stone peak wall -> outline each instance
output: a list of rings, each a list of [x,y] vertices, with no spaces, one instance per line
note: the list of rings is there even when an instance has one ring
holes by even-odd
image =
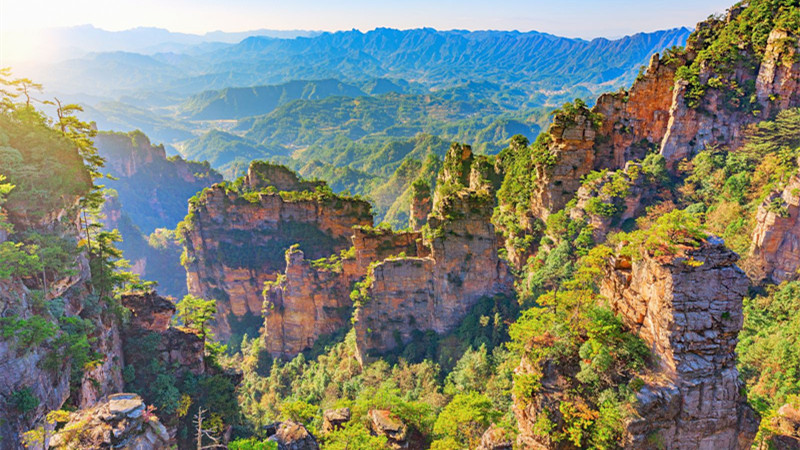
[[[453,146],[446,156],[445,167],[439,175],[433,210],[427,220],[423,248],[430,248],[430,254],[418,252],[418,256],[393,257],[372,265],[365,292],[366,299],[362,300],[354,316],[358,357],[363,363],[372,355],[390,351],[411,341],[415,332],[431,330],[441,334],[452,331],[461,321],[480,298],[500,294],[510,294],[513,290],[513,281],[507,266],[497,255],[501,245],[491,220],[494,209],[494,201],[485,168],[473,167],[480,157],[475,157],[467,146]]]
[[[264,329],[262,335],[266,350],[274,357],[290,358],[311,347],[319,337],[336,333],[348,325],[352,315],[353,303],[350,295],[354,284],[366,276],[371,265],[395,255],[403,254],[413,257],[431,252],[421,245],[421,234],[413,232],[394,232],[389,229],[357,226],[353,228],[353,248],[339,255],[333,255],[326,260],[308,261],[299,248],[293,247],[286,252],[286,270],[276,283],[268,283],[264,291]]]
[[[700,248],[687,252],[686,258],[678,257],[668,262],[658,261],[646,255],[632,262],[623,258],[614,259],[601,286],[601,293],[624,322],[650,345],[659,363],[662,382],[647,383],[637,395],[639,417],[628,423],[627,432],[634,448],[643,448],[654,434],[677,448],[695,449],[710,448],[728,449],[749,448],[757,428],[757,422],[744,397],[736,366],[735,349],[743,322],[742,299],[747,293],[749,282],[743,271],[736,266],[738,255],[728,249],[720,239],[710,237]]]
[[[717,74],[704,63],[697,78],[705,85],[711,79],[720,75],[741,86],[754,85],[754,95],[757,101],[754,112],[727,107],[729,97],[722,91],[707,85],[697,108],[687,106],[688,82],[679,79],[675,82],[667,130],[660,144],[660,150],[670,167],[674,169],[681,160],[692,156],[705,147],[714,146],[726,146],[732,151],[743,144],[748,125],[769,118],[779,110],[800,106],[800,61],[795,56],[798,51],[797,37],[778,26],[770,32],[763,57],[752,67],[740,63],[731,74]],[[735,21],[746,4],[732,7],[724,20],[712,19],[698,24],[697,29],[709,29]],[[690,63],[703,48],[714,41],[697,40],[688,42],[686,52]],[[737,96],[738,101],[745,102],[750,99]]]

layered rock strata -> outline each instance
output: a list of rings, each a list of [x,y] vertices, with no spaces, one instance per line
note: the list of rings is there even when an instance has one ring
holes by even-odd
[[[796,175],[789,180],[783,191],[774,193],[766,198],[758,208],[748,263],[748,273],[754,278],[760,280],[765,279],[776,283],[797,278],[800,265],[800,176]]]
[[[325,259],[313,261],[305,259],[303,252],[295,246],[286,252],[286,270],[277,282],[267,283],[264,292],[264,329],[262,335],[266,350],[274,357],[293,357],[302,351],[312,347],[319,337],[333,334],[349,324],[353,304],[350,295],[354,284],[366,276],[371,263],[382,260],[392,255],[419,256],[427,251],[420,243],[421,234],[411,232],[395,233],[388,229],[365,227],[353,227],[353,246],[348,252]]]
[[[231,323],[261,316],[262,306],[262,290],[265,282],[275,281],[285,267],[285,251],[297,243],[307,259],[317,260],[351,247],[352,226],[373,224],[369,204],[365,201],[305,190],[279,191],[267,188],[256,191],[246,189],[243,193],[227,190],[224,185],[216,185],[204,191],[191,206],[184,231],[188,291],[193,295],[218,301],[218,314],[215,329],[218,337],[225,340],[233,333]],[[259,186],[268,178],[256,176],[252,170],[249,183]],[[282,177],[281,187],[290,188]],[[305,188],[303,184],[294,186],[297,190]],[[253,335],[258,331],[248,330]]]
[[[122,304],[131,311],[131,319],[123,333],[125,345],[124,360],[126,365],[136,366],[155,357],[178,376],[187,373],[198,375],[206,372],[204,340],[193,331],[172,327],[170,323],[176,308],[171,301],[151,291],[149,292],[125,294],[121,298]],[[155,335],[156,346],[143,354],[139,343]]]
[[[736,366],[735,348],[738,334],[743,324],[742,299],[747,293],[749,282],[743,271],[736,266],[737,255],[725,247],[721,240],[712,237],[699,248],[688,252],[686,258],[678,257],[668,262],[658,261],[646,255],[639,260],[631,262],[619,258],[609,270],[601,288],[601,293],[626,325],[648,343],[657,359],[662,380],[658,383],[647,383],[637,394],[637,416],[626,424],[630,448],[644,448],[656,441],[667,443],[668,448],[695,449],[748,449],[758,427],[758,423],[746,402]]]
[[[731,75],[724,75],[729,83],[739,86],[754,85],[753,97],[757,100],[752,112],[739,106],[750,99],[746,96],[736,96],[732,98],[723,91],[710,85],[709,80],[718,76],[711,68],[703,66],[698,76],[699,81],[706,85],[705,94],[694,107],[689,106],[687,96],[690,85],[687,81],[679,80],[675,83],[667,130],[661,143],[661,153],[672,168],[676,167],[678,162],[709,146],[726,146],[732,150],[743,144],[747,125],[769,118],[777,111],[800,105],[800,90],[797,83],[800,78],[800,62],[795,56],[798,52],[796,36],[791,36],[778,25],[769,35],[764,56],[751,68],[745,63],[735,69]],[[707,22],[698,24],[698,29],[721,28],[737,19],[742,7],[733,7],[724,19],[711,19]],[[714,40],[700,40],[688,41],[686,53],[692,58]]]

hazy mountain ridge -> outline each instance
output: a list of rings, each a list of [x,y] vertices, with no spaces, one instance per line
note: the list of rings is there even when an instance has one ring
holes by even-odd
[[[202,53],[186,52],[155,53],[143,59],[142,55],[119,52],[94,54],[40,67],[33,73],[54,89],[78,92],[90,88],[96,92],[112,93],[132,89],[177,91],[191,93],[209,89],[282,83],[293,80],[334,78],[344,81],[389,77],[439,84],[451,84],[471,80],[488,80],[507,83],[536,82],[550,89],[585,83],[631,82],[638,67],[653,53],[674,45],[682,45],[691,31],[687,28],[641,33],[615,40],[597,39],[590,41],[559,37],[537,32],[481,31],[439,31],[431,29],[400,30],[380,28],[365,33],[357,30],[321,34],[317,36],[282,39],[266,37],[249,37],[236,44]]]

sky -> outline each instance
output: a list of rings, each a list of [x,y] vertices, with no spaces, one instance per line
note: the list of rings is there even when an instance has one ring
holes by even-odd
[[[289,30],[293,29],[330,31],[357,29],[365,31],[378,27],[456,29],[534,30],[563,36],[584,38],[605,37],[613,38],[641,31],[651,31],[685,26],[691,27],[711,14],[722,12],[736,0],[402,0],[162,0],[0,0],[0,31],[30,31],[51,27],[63,27],[90,24],[96,27],[114,31],[143,26],[165,28],[171,31],[201,34],[210,31],[244,31],[256,29]]]

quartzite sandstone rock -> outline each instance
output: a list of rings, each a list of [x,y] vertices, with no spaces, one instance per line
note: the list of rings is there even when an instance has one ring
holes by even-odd
[[[351,412],[349,408],[338,408],[340,409],[325,410],[323,414],[323,418],[322,433],[328,433],[342,428],[351,418]]]
[[[218,300],[218,312],[215,330],[219,338],[226,339],[232,334],[231,323],[249,317],[260,318],[262,310],[262,292],[265,282],[275,280],[285,267],[285,250],[298,243],[306,258],[314,260],[329,256],[349,247],[353,225],[372,225],[369,203],[361,200],[342,198],[332,195],[320,197],[308,192],[280,193],[264,190],[242,194],[227,191],[223,185],[216,185],[204,191],[199,200],[190,206],[188,226],[184,234],[187,257],[187,280],[189,292],[195,296]]]
[[[741,108],[730,107],[728,97],[719,90],[708,86],[697,108],[688,107],[686,100],[688,82],[679,80],[675,83],[669,121],[660,148],[670,167],[674,168],[680,160],[692,156],[705,147],[712,146],[727,146],[731,151],[742,145],[747,125],[767,119],[777,111],[800,105],[800,90],[797,85],[800,74],[800,63],[795,56],[797,52],[797,42],[794,36],[788,36],[785,30],[778,28],[771,31],[763,58],[756,68],[738,67],[730,77],[739,87],[754,83],[757,102],[754,114]],[[704,66],[698,77],[703,84],[717,75]],[[687,54],[695,56],[705,43],[687,44]],[[723,21],[732,21],[738,16],[734,7]],[[708,22],[698,24],[698,28],[711,26],[717,19],[711,18]],[[747,102],[748,98],[737,97],[734,101]]]
[[[791,178],[783,191],[779,193],[774,193],[766,198],[758,209],[748,264],[748,271],[756,280],[767,279],[776,283],[796,278],[800,263],[800,176],[796,175]]]
[[[123,305],[131,311],[132,319],[123,332],[124,361],[126,365],[136,366],[147,363],[154,356],[175,374],[190,372],[196,375],[205,373],[205,341],[193,331],[169,326],[175,308],[172,302],[152,292],[129,293],[122,297]],[[149,339],[152,335],[156,335],[154,348],[143,348],[141,344]]]
[[[278,443],[278,450],[318,450],[319,446],[315,437],[301,424],[294,422],[288,421],[280,423],[277,427],[276,432],[267,440]]]
[[[665,381],[657,385],[648,383],[638,394],[637,418],[626,424],[630,448],[648,448],[649,443],[657,440],[665,443],[670,448],[693,449],[748,449],[759,424],[746,402],[736,366],[735,346],[743,323],[742,299],[747,293],[749,282],[745,275],[736,265],[739,256],[726,248],[721,240],[711,237],[699,249],[687,251],[687,258],[677,257],[668,262],[659,261],[646,255],[630,264],[622,262],[611,265],[601,287],[601,292],[624,323],[643,338],[657,357]]]
[[[91,408],[71,413],[69,419],[62,432],[55,433],[49,443],[49,448],[60,449],[106,449],[143,450],[157,450],[169,448],[169,436],[166,429],[159,421],[157,417],[148,412],[143,400],[137,394],[113,394],[105,401]]]
[[[370,427],[373,433],[378,436],[386,436],[388,444],[390,448],[399,449],[408,447],[409,430],[407,426],[389,410],[383,410],[373,409],[368,412],[368,416],[370,420]]]
[[[430,256],[389,258],[373,265],[366,294],[367,298],[354,315],[358,356],[362,362],[371,354],[383,353],[411,341],[415,332],[431,330],[441,334],[452,331],[481,297],[512,293],[513,281],[506,264],[498,256],[500,243],[490,219],[493,213],[494,205],[485,177],[470,177],[472,158],[468,147],[454,146],[448,154],[444,166],[451,168],[440,173],[434,204],[434,211],[428,219],[431,235],[423,244],[430,249]],[[445,195],[440,192],[445,189],[455,191]]]
[[[287,251],[285,274],[276,282],[267,284],[264,290],[264,331],[262,335],[266,350],[274,357],[293,357],[312,346],[319,337],[337,332],[350,323],[353,303],[350,294],[354,283],[366,276],[370,263],[383,260],[391,255],[405,254],[412,257],[428,250],[421,247],[419,233],[407,232],[395,233],[387,229],[364,227],[353,227],[353,246],[350,252],[323,262],[306,260],[302,251],[295,247]]]

